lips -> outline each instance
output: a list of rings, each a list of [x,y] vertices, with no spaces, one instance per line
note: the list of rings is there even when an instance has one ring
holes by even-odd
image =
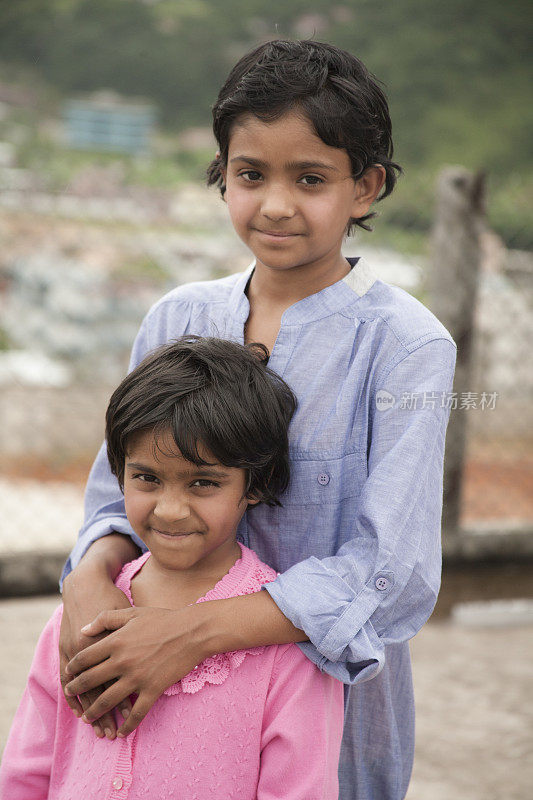
[[[282,239],[294,237],[301,234],[291,232],[277,231],[271,231],[256,229],[258,233],[269,237]]]
[[[176,532],[164,531],[151,527],[152,532],[164,538],[175,539],[182,539],[195,534],[197,531],[185,532]]]

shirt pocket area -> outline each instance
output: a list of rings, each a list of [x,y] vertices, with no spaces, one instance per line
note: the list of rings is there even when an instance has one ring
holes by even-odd
[[[336,458],[319,458],[315,455],[308,458],[299,455],[291,460],[291,471],[289,487],[280,498],[282,505],[286,507],[333,504],[337,504],[346,499],[358,497],[367,475],[366,455],[360,452],[355,452]]]

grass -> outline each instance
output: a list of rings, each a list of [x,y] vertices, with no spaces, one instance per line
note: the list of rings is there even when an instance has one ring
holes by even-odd
[[[129,281],[147,280],[151,283],[164,283],[169,280],[169,275],[159,262],[148,256],[143,256],[136,259],[130,260],[126,262],[122,262],[113,270],[112,277],[118,279]]]
[[[187,182],[203,182],[207,165],[212,157],[211,151],[190,151],[180,147],[176,135],[173,147],[165,146],[165,154],[159,154],[156,149],[151,155],[131,155],[119,153],[72,149],[55,141],[40,131],[28,113],[16,115],[12,125],[0,126],[0,138],[17,140],[17,166],[39,173],[48,191],[60,192],[66,189],[80,172],[92,167],[117,168],[118,180],[126,185],[135,185],[161,189],[176,189]]]

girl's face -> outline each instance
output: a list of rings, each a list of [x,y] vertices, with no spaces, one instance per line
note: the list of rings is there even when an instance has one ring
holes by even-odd
[[[351,176],[351,162],[345,150],[326,145],[316,134],[310,122],[295,112],[289,112],[273,122],[263,122],[251,114],[240,117],[234,125],[230,137],[227,168],[224,174],[226,186],[225,198],[235,230],[255,255],[258,265],[274,270],[304,270],[311,275],[334,273],[340,269],[346,273],[346,263],[341,254],[341,247],[349,219],[365,215],[383,184],[384,172],[382,167],[371,168],[356,183]]]
[[[160,567],[171,570],[184,570],[199,576],[220,568],[227,571],[241,553],[235,539],[238,524],[249,503],[253,502],[245,497],[246,485],[246,473],[244,469],[227,467],[217,463],[199,467],[178,454],[171,434],[163,435],[156,440],[151,430],[132,437],[125,460],[124,494],[127,517],[135,532],[144,542]],[[206,450],[200,447],[200,455],[211,463],[216,461]]]

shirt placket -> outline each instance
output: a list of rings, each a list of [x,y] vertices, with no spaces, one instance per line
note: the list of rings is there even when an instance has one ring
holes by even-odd
[[[109,800],[125,800],[129,797],[132,781],[134,747],[137,731],[133,731],[127,738],[115,740],[119,745],[119,750],[113,773],[110,779],[110,793],[108,796]]]
[[[276,341],[269,359],[268,366],[280,376],[283,377],[293,351],[301,326],[299,325],[283,325],[282,322]]]

